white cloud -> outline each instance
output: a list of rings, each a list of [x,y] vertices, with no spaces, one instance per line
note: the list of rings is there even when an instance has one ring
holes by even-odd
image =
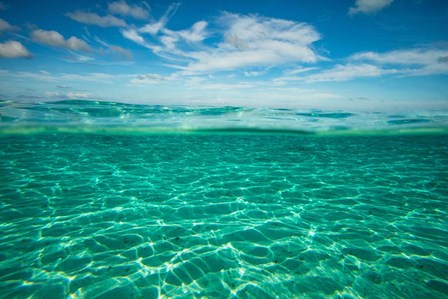
[[[146,74],[142,74],[132,75],[132,77],[129,81],[129,85],[140,86],[151,85],[155,85],[159,86],[165,83],[176,84],[188,88],[188,89],[203,90],[230,91],[234,90],[249,89],[257,86],[253,83],[245,82],[228,82],[223,78],[219,80],[215,80],[215,78],[210,77],[206,77],[190,76],[186,78],[179,76],[179,73],[174,73],[166,75],[155,73],[150,73]]]
[[[10,24],[5,20],[1,18],[0,19],[0,33],[5,32],[7,32],[19,30],[19,27],[15,26],[14,26]]]
[[[121,75],[102,73],[82,73],[78,74],[70,73],[50,73],[43,70],[38,72],[10,72],[8,77],[24,80],[30,80],[50,82],[92,82],[106,84],[110,84],[123,81],[129,75]]]
[[[31,32],[31,36],[34,41],[47,45],[55,47],[63,48],[78,51],[90,51],[90,48],[86,42],[73,36],[67,39],[64,38],[61,34],[56,31],[50,31],[39,29]]]
[[[262,75],[266,73],[266,71],[245,71],[243,72],[244,76],[249,77],[254,77]]]
[[[84,81],[88,81],[104,83],[111,84],[113,80],[122,80],[122,79],[119,75],[115,75],[106,73],[93,73],[73,74],[62,73],[60,74],[53,74],[53,76],[57,77],[61,77],[61,79],[66,80],[70,80],[77,81],[79,80]]]
[[[353,80],[359,78],[378,77],[393,74],[404,76],[418,76],[440,74],[448,74],[448,50],[422,48],[416,49],[399,50],[382,53],[374,52],[364,52],[355,54],[348,58],[350,63],[342,65],[337,65],[329,69],[323,70],[319,72],[302,76],[293,76],[305,72],[315,70],[315,68],[301,68],[294,70],[285,72],[286,75],[278,78],[273,81],[274,84],[284,85],[290,81],[319,82],[342,81]]]
[[[130,51],[119,46],[111,45],[109,45],[109,49],[113,52],[120,56],[121,57],[128,60],[131,60],[133,56],[131,51]]]
[[[354,15],[359,13],[370,14],[375,13],[383,9],[391,4],[394,0],[356,0],[355,6],[354,7],[350,7],[349,11],[349,15]]]
[[[31,53],[19,42],[10,40],[2,43],[0,43],[0,58],[20,58],[22,57],[27,58],[31,57]]]
[[[171,4],[168,8],[167,10],[161,18],[156,22],[152,22],[148,24],[141,28],[140,29],[139,31],[143,33],[148,33],[152,35],[153,35],[157,34],[160,30],[166,27],[166,25],[171,18],[176,12],[180,5],[181,4],[177,3],[175,4]]]
[[[146,43],[144,39],[141,35],[139,35],[137,31],[133,29],[128,29],[130,30],[123,30],[121,31],[124,37],[138,44],[144,45]]]
[[[321,59],[310,46],[320,38],[318,32],[311,26],[305,23],[301,23],[280,19],[269,18],[253,15],[246,16],[242,15],[226,13],[217,20],[224,27],[223,40],[216,48],[209,49],[200,53],[196,53],[192,56],[195,60],[188,65],[185,70],[189,72],[202,72],[222,70],[232,70],[240,68],[258,66],[274,66],[288,63],[299,62],[312,63]]]
[[[310,72],[319,69],[316,67],[309,67],[305,68],[303,67],[299,67],[294,69],[285,71],[283,76],[274,79],[273,83],[276,85],[284,85],[290,83],[288,82],[297,81],[304,81],[304,76],[296,76],[303,73],[305,73]]]
[[[341,96],[336,94],[330,93],[316,93],[311,95],[312,98],[327,99],[338,99],[342,98]]]
[[[169,33],[173,34],[178,36],[184,40],[192,43],[201,42],[207,38],[208,34],[206,31],[206,26],[207,28],[208,23],[204,21],[199,21],[194,24],[190,29],[178,31],[177,32],[169,31]]]
[[[432,49],[428,49],[415,49],[399,50],[382,53],[374,52],[364,52],[353,55],[350,59],[357,61],[367,61],[376,63],[382,65],[399,65],[408,67],[406,71],[408,75],[424,75],[448,73],[448,50]]]
[[[209,53],[204,52],[197,56],[197,61],[190,63],[184,70],[189,73],[196,73],[216,71],[221,71],[234,70],[239,68],[257,66],[270,65],[274,65],[282,62],[282,57],[277,54],[277,53],[260,49],[254,49],[250,51],[213,51]]]
[[[437,62],[440,57],[448,56],[448,50],[421,49],[411,49],[409,50],[397,50],[383,53],[373,52],[364,52],[358,53],[352,56],[351,59],[356,60],[366,60],[376,62],[382,64],[393,64],[416,65],[427,65],[432,64]]]
[[[212,33],[207,30],[209,24],[204,21],[195,22],[190,28],[176,31],[166,28],[167,22],[176,10],[178,6],[171,6],[160,20],[137,29],[121,30],[124,37],[150,49],[156,54],[172,61],[171,67],[182,70],[183,74],[192,75],[198,73],[206,73],[218,71],[229,71],[243,68],[260,67],[269,67],[283,65],[290,63],[314,63],[325,58],[318,55],[311,45],[320,39],[319,33],[309,24],[280,19],[270,18],[254,15],[243,15],[228,13],[224,13],[213,22],[220,25],[220,30],[213,32],[213,36],[221,36],[221,41],[211,46],[203,43]],[[151,42],[147,42],[145,34],[151,34]]]
[[[139,32],[146,33],[153,35],[157,34],[162,28],[166,25],[159,20],[158,22],[150,23],[139,29]]]
[[[315,67],[308,67],[306,68],[302,67],[298,67],[293,69],[285,71],[285,74],[288,75],[295,75],[301,73],[312,71],[318,69]]]
[[[393,69],[382,69],[374,65],[368,64],[349,64],[345,65],[337,65],[331,69],[325,70],[319,73],[313,74],[303,77],[303,80],[307,82],[315,82],[338,81],[343,81],[352,80],[357,78],[370,77],[378,77],[382,75],[388,74],[397,73],[397,70]]]
[[[161,47],[150,43],[145,40],[136,30],[132,29],[127,29],[125,30],[121,30],[123,37],[132,41],[155,52],[155,53],[158,52]]]
[[[68,92],[66,95],[67,97],[72,98],[80,98],[84,99],[89,98],[92,96],[91,93],[83,92]]]
[[[167,21],[159,21],[156,23],[147,25],[138,31],[142,33],[150,33],[158,44],[150,44],[146,42],[144,45],[154,51],[154,53],[164,58],[174,61],[183,62],[187,62],[193,57],[194,57],[199,48],[206,48],[202,45],[202,41],[208,37],[206,30],[208,23],[204,21],[197,22],[187,29],[176,31],[170,30],[165,27],[159,27]],[[193,49],[196,51],[188,52],[186,49]]]
[[[130,16],[136,19],[145,19],[149,17],[149,13],[148,10],[140,6],[127,4],[125,0],[121,0],[119,1],[115,1],[108,4],[108,11],[113,14],[116,14],[124,16]]]
[[[44,93],[46,94],[45,95],[53,99],[63,100],[66,99],[90,99],[92,98],[92,94],[87,92],[70,92],[64,93],[52,91],[48,91]]]
[[[138,75],[137,75],[128,82],[133,85],[145,85],[158,84],[163,83],[168,81],[172,81],[176,79],[175,75],[164,76],[159,74],[140,74]]]
[[[319,69],[316,67],[306,67],[308,68],[300,67],[292,69],[288,70],[285,71],[283,76],[277,78],[272,82],[276,85],[283,85],[287,84],[292,81],[302,81],[305,79],[302,77],[296,75]]]
[[[193,87],[195,87],[204,90],[215,90],[230,91],[238,89],[247,89],[255,87],[255,85],[250,83],[204,83],[206,84],[201,84]]]
[[[102,45],[106,47],[113,53],[115,54],[121,58],[128,60],[131,60],[133,57],[132,52],[119,46],[109,44],[96,37],[95,40]]]
[[[65,14],[70,18],[81,23],[92,25],[96,25],[102,27],[126,27],[127,25],[123,20],[111,15],[101,16],[94,13],[91,13],[79,11],[71,12]]]
[[[177,54],[183,56],[185,55],[181,50],[177,49],[177,43],[181,42],[185,42],[191,44],[196,44],[201,42],[207,38],[208,34],[206,30],[208,23],[204,21],[199,21],[192,25],[192,27],[188,29],[176,31],[170,30],[164,27],[159,27],[161,26],[160,22],[153,24],[147,25],[138,31],[145,33],[149,33],[154,35],[160,32],[161,34],[157,37],[162,44],[171,52],[173,51]]]
[[[150,73],[146,74],[140,74],[130,75],[131,79],[129,81],[130,85],[138,85],[140,86],[158,84],[163,84],[163,83],[179,81],[180,78],[178,73],[172,73],[167,75],[163,75],[154,73]]]
[[[178,40],[178,38],[174,36],[164,35],[165,36],[161,36],[160,39],[161,43],[169,50],[174,50],[176,47],[176,43]]]
[[[70,56],[66,58],[67,61],[74,62],[78,62],[83,63],[90,62],[95,60],[93,57],[82,55],[72,52]]]

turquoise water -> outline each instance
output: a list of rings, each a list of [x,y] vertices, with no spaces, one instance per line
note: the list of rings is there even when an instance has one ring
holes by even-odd
[[[1,102],[0,149],[0,298],[352,298],[448,298],[448,152],[447,115],[439,112],[395,114],[336,111],[274,109],[169,107],[74,101],[37,104]]]

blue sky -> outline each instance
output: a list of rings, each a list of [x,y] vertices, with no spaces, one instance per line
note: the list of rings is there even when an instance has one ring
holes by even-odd
[[[155,104],[227,105],[344,109],[448,109],[448,2],[429,0],[325,0],[215,1],[189,0],[176,2],[162,1],[106,1],[0,0],[0,97],[7,100],[36,101],[71,99],[90,99]]]

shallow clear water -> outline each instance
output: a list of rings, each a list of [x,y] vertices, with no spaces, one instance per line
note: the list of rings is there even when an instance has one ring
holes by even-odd
[[[51,118],[30,120],[26,113],[12,121],[11,115],[24,109],[5,105],[1,111],[3,119],[0,138],[0,297],[11,298],[155,298],[159,297],[196,298],[448,298],[448,137],[443,126],[421,131],[427,122],[413,122],[420,126],[411,130],[363,134],[317,134],[330,128],[319,121],[323,118],[349,123],[346,112],[319,112],[320,116],[298,116],[317,118],[314,134],[303,134],[303,130],[267,130],[249,125],[250,130],[201,127],[198,131],[166,130],[173,121],[158,120],[157,128],[164,128],[163,133],[148,125],[154,120],[143,121],[150,131],[138,130],[133,126],[115,127],[123,113],[111,116],[107,105],[98,110],[100,121],[90,114],[91,122],[102,127],[90,126],[59,111],[62,123]],[[409,126],[409,122],[387,124],[388,116],[381,115],[374,118],[386,120],[385,125]],[[134,110],[130,117],[136,125],[139,118]],[[74,107],[69,111],[81,110],[75,103],[66,104]],[[182,113],[182,126],[190,120]],[[49,107],[42,104],[25,108]]]

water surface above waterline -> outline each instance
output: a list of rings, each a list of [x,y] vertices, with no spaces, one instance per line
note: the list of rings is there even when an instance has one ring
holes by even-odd
[[[97,133],[101,130],[110,133],[142,133],[229,132],[233,133],[238,132],[312,134],[355,134],[362,135],[366,133],[394,133],[447,133],[448,123],[448,111],[423,111],[403,113],[335,111],[264,108],[232,107],[198,107],[125,104],[114,102],[104,102],[68,100],[66,101],[35,103],[24,103],[9,101],[0,101],[0,133],[26,133],[50,131]]]

